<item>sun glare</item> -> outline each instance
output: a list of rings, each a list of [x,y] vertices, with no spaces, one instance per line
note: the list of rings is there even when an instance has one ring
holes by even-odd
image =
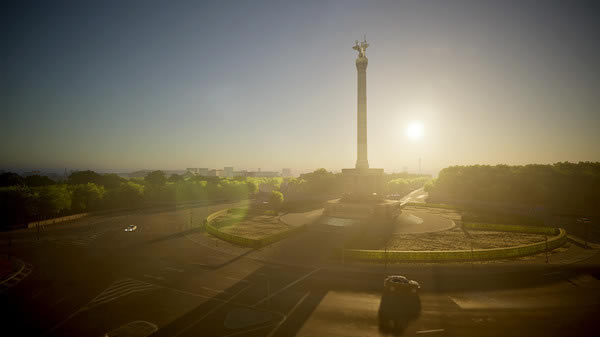
[[[407,126],[406,133],[409,139],[412,140],[420,140],[424,135],[424,128],[422,123],[417,121],[413,121]]]

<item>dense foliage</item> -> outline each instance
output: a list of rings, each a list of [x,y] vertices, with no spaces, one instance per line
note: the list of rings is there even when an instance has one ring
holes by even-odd
[[[432,179],[428,176],[418,176],[420,177],[402,178],[398,178],[391,180],[386,183],[387,190],[389,194],[405,195],[416,189],[423,187],[423,186]]]
[[[277,191],[273,190],[275,191],[272,191],[269,199],[269,203],[270,207],[274,210],[278,210],[282,207],[284,200],[283,194],[281,192]]]
[[[309,198],[309,196],[315,196],[322,195],[326,196],[339,195],[343,194],[343,177],[342,173],[332,173],[322,168],[313,172],[300,175],[299,178],[290,180],[287,185],[286,192],[289,196],[296,199]],[[397,173],[393,174],[384,174],[383,181],[385,185],[385,190],[387,194],[399,194],[404,195],[416,189],[423,187],[425,183],[432,179],[430,176],[405,173]]]
[[[79,171],[71,174],[65,182],[57,183],[46,177],[32,176],[24,178],[14,173],[0,173],[0,211],[3,216],[0,221],[0,227],[20,225],[33,221],[84,212],[112,209],[138,207],[149,204],[166,204],[202,200],[237,200],[246,199],[257,193],[260,185],[264,184],[278,189],[282,182],[282,178],[267,178],[237,177],[233,179],[214,177],[200,177],[196,176],[186,179],[178,175],[168,177],[161,171],[153,171],[143,178],[126,179],[114,174],[101,174],[91,171]]]
[[[557,211],[568,210],[580,210],[595,211],[600,209],[600,163],[585,162],[575,163],[562,162],[551,165],[537,165],[515,166],[502,165],[490,166],[481,165],[467,166],[454,166],[443,169],[436,180],[426,188],[430,195],[430,200],[434,202],[460,200],[467,200],[500,204],[524,205],[529,207],[552,208]]]

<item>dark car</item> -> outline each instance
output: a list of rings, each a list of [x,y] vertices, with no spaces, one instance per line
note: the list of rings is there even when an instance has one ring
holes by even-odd
[[[405,328],[409,321],[418,317],[421,309],[421,303],[419,295],[420,286],[418,282],[410,280],[403,276],[393,275],[385,278],[384,283],[384,288],[380,303],[378,315],[379,321],[379,328],[383,331],[392,331],[401,332]]]

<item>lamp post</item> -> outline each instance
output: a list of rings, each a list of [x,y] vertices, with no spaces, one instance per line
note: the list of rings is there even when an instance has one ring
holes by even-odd
[[[546,233],[545,235],[545,250],[546,264],[550,263],[549,262],[548,249],[548,238]]]
[[[589,235],[589,227],[590,219],[584,217],[576,219],[578,220],[576,221],[585,225],[585,233],[584,237],[585,243],[585,248],[590,248],[588,247]]]

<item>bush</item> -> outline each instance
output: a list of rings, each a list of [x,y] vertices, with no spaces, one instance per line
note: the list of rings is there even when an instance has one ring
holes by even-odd
[[[62,213],[67,212],[72,209],[72,199],[71,194],[66,185],[53,185],[51,186],[46,186],[38,188],[35,190],[37,197],[37,202],[36,204],[37,212],[41,218],[50,218],[58,216]]]
[[[516,166],[500,165],[492,166],[484,165],[462,166],[454,166],[443,169],[436,180],[428,187],[431,200],[461,200],[500,204],[524,206],[532,209],[577,210],[588,212],[594,211],[600,208],[600,163],[582,162],[577,164],[565,162],[551,165],[534,165]]]
[[[386,183],[387,193],[404,195],[409,193],[414,190],[422,187],[432,179],[429,177],[415,177],[413,178],[399,178],[391,180]]]
[[[72,187],[72,205],[71,209],[75,212],[85,212],[99,209],[104,197],[106,191],[103,186],[99,186],[93,183],[86,183],[88,184],[83,184]]]
[[[280,210],[283,204],[284,200],[283,194],[281,192],[277,191],[272,191],[269,200],[269,204],[272,209],[276,211]]]
[[[0,223],[3,227],[7,227],[20,224],[24,224],[33,219],[37,216],[35,207],[37,203],[37,198],[36,196],[29,187],[21,186],[12,186],[0,188],[0,211],[2,215],[0,218]]]

